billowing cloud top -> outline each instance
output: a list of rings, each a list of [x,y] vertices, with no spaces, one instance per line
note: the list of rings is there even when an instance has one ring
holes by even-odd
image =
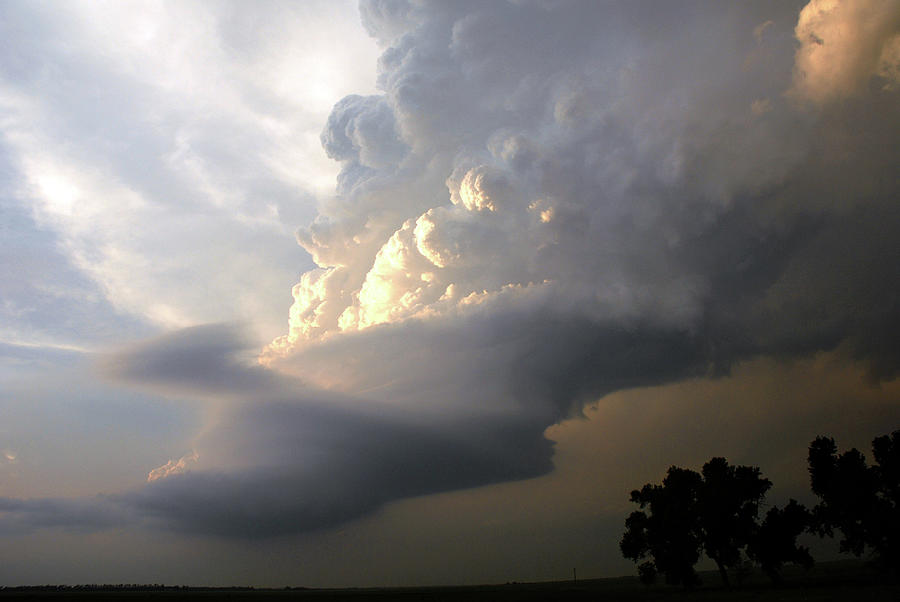
[[[798,98],[823,103],[860,93],[873,80],[888,90],[900,85],[900,5],[897,1],[859,0],[852,2],[839,2],[835,0],[813,0],[801,11],[795,31],[796,38],[800,45],[796,56],[794,93]]]
[[[859,355],[896,353],[878,341],[877,325],[897,314],[895,302],[875,291],[897,280],[895,245],[888,244],[897,227],[896,179],[884,176],[899,159],[891,125],[897,123],[896,64],[900,3],[813,2],[804,7],[786,4],[659,3],[533,2],[466,3],[362,2],[363,23],[384,49],[379,65],[380,96],[348,97],[337,104],[321,136],[327,153],[342,163],[337,196],[322,205],[318,219],[297,237],[319,266],[294,286],[289,333],[271,344],[262,359],[279,366],[317,340],[411,319],[425,320],[524,307],[629,330],[674,331],[702,339],[707,362],[726,364],[731,358],[775,348],[830,348],[844,341]],[[854,297],[822,303],[830,295]],[[892,362],[872,358],[882,369]]]

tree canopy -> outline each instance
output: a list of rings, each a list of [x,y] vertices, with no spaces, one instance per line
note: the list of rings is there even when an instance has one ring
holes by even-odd
[[[799,565],[806,569],[812,566],[813,560],[808,548],[797,544],[797,538],[810,527],[810,513],[806,508],[792,498],[783,509],[776,506],[770,509],[751,540],[747,550],[748,556],[756,561],[773,582],[781,582],[781,568],[784,563],[791,563]]]
[[[741,550],[747,546],[754,534],[760,504],[773,483],[762,477],[759,468],[747,466],[730,466],[724,458],[712,458],[702,469],[703,480],[699,497],[699,517],[701,529],[701,538],[706,555],[716,563],[724,583],[728,584],[727,568],[737,565],[741,558]]]
[[[672,466],[661,485],[645,484],[641,490],[632,491],[631,500],[650,512],[634,511],[626,520],[626,531],[619,545],[624,557],[637,561],[649,557],[653,559],[642,564],[642,577],[647,578],[656,573],[663,573],[667,583],[692,587],[699,582],[693,567],[699,559],[701,544],[697,505],[699,491],[702,479],[696,472]]]
[[[741,550],[747,547],[755,535],[759,506],[772,483],[755,467],[729,465],[725,458],[713,458],[703,466],[701,473],[671,466],[661,485],[648,484],[631,493],[631,501],[640,505],[641,510],[633,512],[626,521],[626,531],[620,543],[620,548],[624,556],[637,562],[643,560],[642,577],[657,572],[664,574],[668,583],[692,587],[698,580],[694,567],[703,552],[716,563],[724,583],[729,584],[727,569],[735,566],[741,561]]]
[[[700,582],[694,567],[703,554],[716,563],[724,584],[729,586],[728,569],[740,565],[743,554],[756,562],[773,581],[779,582],[782,564],[793,563],[808,568],[814,563],[808,548],[797,544],[798,537],[808,530],[823,536],[833,536],[836,529],[840,534],[840,551],[860,556],[866,552],[871,553],[876,565],[894,574],[900,574],[900,429],[872,440],[873,465],[868,465],[865,456],[855,448],[840,454],[833,438],[817,437],[809,446],[808,461],[811,489],[820,501],[811,512],[792,498],[784,508],[770,507],[762,523],[758,522],[760,508],[772,483],[754,466],[731,466],[725,458],[715,457],[705,464],[700,473],[671,465],[661,484],[647,484],[631,493],[631,500],[641,507],[629,515],[619,547],[625,557],[640,563],[638,569],[642,581],[649,582],[662,572],[667,583],[691,588]]]
[[[883,567],[895,571],[900,570],[900,430],[890,434],[875,438],[872,443],[874,466],[868,466],[864,455],[855,448],[838,455],[835,440],[824,437],[817,437],[809,447],[808,464],[812,490],[821,499],[813,511],[813,522],[819,535],[832,535],[835,528],[841,531],[840,550],[859,556],[868,549]]]

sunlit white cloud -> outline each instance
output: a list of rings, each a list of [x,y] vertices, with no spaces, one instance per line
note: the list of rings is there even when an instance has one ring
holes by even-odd
[[[292,231],[314,216],[316,195],[333,187],[337,171],[319,147],[318,134],[335,97],[371,86],[374,45],[360,30],[352,3],[272,4],[261,14],[236,4],[186,5],[175,3],[75,3],[60,6],[14,3],[5,8],[6,53],[0,74],[0,101],[5,109],[0,132],[6,166],[15,179],[8,193],[32,214],[36,227],[53,233],[68,262],[97,285],[97,292],[119,312],[167,329],[220,319],[242,319],[256,323],[261,332],[275,332],[287,303],[277,295],[304,264],[304,255],[292,243]],[[188,278],[198,286],[180,286]]]
[[[900,2],[893,0],[851,0],[842,2],[837,0],[812,0],[800,13],[794,33],[799,43],[794,70],[794,83],[790,93],[796,98],[821,104],[861,93],[875,76],[880,86],[893,89],[900,83]]]
[[[152,470],[148,473],[147,480],[149,482],[179,474],[183,474],[189,470],[190,466],[198,460],[199,456],[196,451],[192,451],[177,460],[171,460],[165,464]]]
[[[752,118],[771,111],[772,103],[758,99],[785,89],[787,81],[771,81],[769,73],[736,68],[763,43],[763,33],[774,25],[748,25],[733,50],[714,59],[707,54],[708,40],[693,44],[676,35],[656,40],[657,47],[676,46],[689,58],[674,61],[667,70],[688,80],[696,74],[696,61],[704,61],[724,79],[701,80],[692,90],[672,90],[672,80],[635,80],[634,71],[656,69],[656,49],[616,48],[618,21],[639,29],[641,19],[654,20],[640,7],[625,12],[606,8],[470,7],[434,11],[412,5],[373,3],[361,7],[366,26],[386,47],[380,62],[381,97],[349,97],[337,104],[322,136],[326,150],[343,164],[337,200],[321,207],[317,223],[299,232],[299,240],[321,268],[305,274],[295,287],[289,334],[270,346],[281,351],[311,338],[446,311],[462,298],[541,284],[600,319],[623,315],[695,328],[709,287],[706,274],[678,258],[682,248],[705,227],[691,217],[705,214],[711,228],[735,198],[775,185],[800,156],[798,142],[783,143],[781,130],[791,117],[783,111],[762,121]],[[538,57],[539,34],[532,31],[538,13],[554,28],[571,30],[568,41]],[[602,33],[584,30],[571,17],[607,22]],[[503,46],[475,52],[500,30],[506,31]],[[516,34],[499,25],[506,18],[521,24]],[[741,139],[742,150],[725,149],[726,140]],[[663,200],[673,194],[685,197],[677,204]],[[671,102],[681,93],[693,103]],[[604,56],[604,68],[595,67],[596,56]],[[722,117],[704,123],[710,111]],[[739,152],[746,160],[730,161]]]
[[[498,5],[436,9],[412,4],[370,2],[361,7],[366,26],[386,48],[378,65],[382,96],[349,97],[337,104],[323,133],[323,145],[342,165],[338,194],[297,237],[318,265],[295,286],[289,333],[269,345],[264,360],[302,350],[317,339],[381,325],[456,313],[464,303],[544,288],[547,307],[595,320],[657,326],[717,338],[716,328],[744,328],[737,324],[711,326],[710,320],[726,319],[731,274],[761,270],[777,280],[777,265],[790,256],[769,256],[762,241],[771,236],[800,237],[808,212],[838,217],[823,206],[821,193],[811,185],[813,172],[835,173],[823,163],[809,164],[810,153],[853,116],[836,112],[829,123],[815,125],[806,109],[783,100],[795,94],[807,55],[791,43],[815,14],[842,19],[849,34],[840,39],[888,48],[898,28],[892,19],[870,19],[863,7],[838,8],[810,3],[800,15],[732,5],[696,10],[693,26],[704,33],[690,38],[677,31],[654,36],[652,46],[627,45],[663,17],[644,7]],[[541,36],[530,29],[539,21],[569,35],[544,53]],[[892,223],[889,189],[879,189],[865,203]],[[743,278],[747,298],[765,294],[765,283]],[[583,31],[572,15],[604,27]],[[847,195],[840,212],[862,206]],[[488,41],[503,30],[503,45],[494,46]],[[837,52],[854,56],[863,51],[855,47]],[[859,156],[857,163],[882,160]],[[789,205],[780,197],[790,188]],[[881,119],[895,118],[888,108]],[[893,15],[892,5],[878,9]]]

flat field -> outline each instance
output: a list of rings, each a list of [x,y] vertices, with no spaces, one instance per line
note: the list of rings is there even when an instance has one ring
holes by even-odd
[[[701,573],[703,586],[689,592],[663,585],[644,586],[634,577],[607,578],[572,582],[516,583],[480,586],[387,588],[315,589],[168,588],[162,589],[68,588],[52,590],[41,587],[0,589],[0,601],[75,600],[83,601],[142,600],[176,601],[180,600],[281,601],[315,602],[410,601],[450,602],[567,600],[681,602],[779,601],[784,602],[900,602],[900,581],[894,576],[874,573],[859,562],[821,563],[807,573],[790,569],[785,572],[785,583],[774,587],[757,571],[750,573],[740,586],[727,591],[720,584],[717,572]]]

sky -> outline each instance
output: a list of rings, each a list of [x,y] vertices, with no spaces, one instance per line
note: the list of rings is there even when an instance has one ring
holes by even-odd
[[[0,584],[144,583],[328,587],[498,583],[632,574],[618,549],[632,489],[661,479],[671,464],[696,469],[713,456],[759,467],[774,483],[768,503],[810,499],[805,460],[808,443],[819,434],[866,451],[872,439],[900,425],[900,0],[597,2],[593,0],[396,1],[5,1],[0,10]]]

